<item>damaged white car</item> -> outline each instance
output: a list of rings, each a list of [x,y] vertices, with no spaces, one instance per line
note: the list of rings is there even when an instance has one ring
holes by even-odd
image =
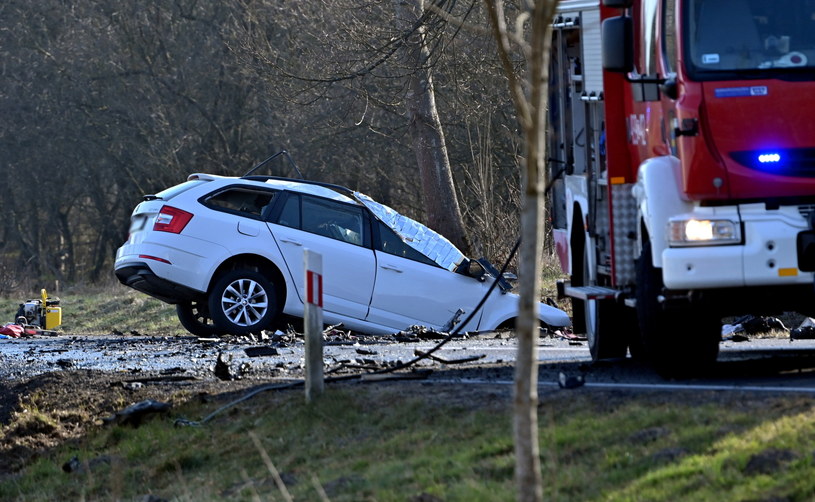
[[[185,329],[198,336],[256,333],[282,324],[288,316],[303,318],[305,294],[304,249],[321,253],[323,262],[323,305],[325,322],[368,334],[391,334],[417,324],[444,331],[467,318],[488,290],[497,271],[483,260],[471,261],[444,237],[362,194],[335,185],[266,176],[226,177],[193,173],[186,182],[153,195],[147,195],[132,214],[128,241],[117,250],[115,272],[121,283],[176,306],[178,317]],[[460,331],[492,330],[513,323],[518,311],[518,296],[508,292],[509,286],[503,277],[482,308]],[[548,326],[561,327],[571,323],[562,310],[540,303],[539,319]]]

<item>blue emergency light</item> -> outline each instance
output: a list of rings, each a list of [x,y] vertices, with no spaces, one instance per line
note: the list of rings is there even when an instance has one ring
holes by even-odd
[[[764,153],[759,155],[758,156],[758,162],[762,164],[774,164],[779,163],[781,159],[781,155],[778,153]]]

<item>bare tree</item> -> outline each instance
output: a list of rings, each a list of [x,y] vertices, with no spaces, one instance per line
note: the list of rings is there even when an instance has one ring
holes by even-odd
[[[523,162],[520,264],[519,271],[521,300],[517,326],[518,344],[514,390],[514,436],[516,459],[515,473],[519,501],[538,501],[542,499],[542,486],[539,455],[537,410],[537,350],[538,324],[535,310],[540,291],[541,251],[543,220],[543,196],[546,183],[545,158],[545,121],[548,92],[549,52],[551,44],[551,24],[558,0],[527,0],[522,2],[512,30],[508,29],[503,0],[485,0],[494,34],[524,139],[525,154]],[[518,77],[512,57],[518,52],[527,66],[525,82]]]
[[[174,0],[167,2],[139,0],[120,5],[100,0],[39,0],[6,0],[1,7],[0,53],[4,83],[0,88],[0,184],[11,187],[0,201],[0,263],[37,281],[90,282],[111,277],[115,250],[126,237],[130,212],[142,196],[181,182],[194,171],[239,175],[259,160],[285,147],[308,176],[355,187],[415,218],[427,221],[439,213],[433,206],[458,199],[459,215],[473,235],[487,235],[485,247],[491,258],[504,257],[514,241],[518,185],[514,112],[503,91],[504,79],[489,33],[459,30],[443,16],[446,12],[482,25],[486,12],[477,0],[407,0],[403,19],[398,18],[396,1],[360,2],[353,0],[282,2],[275,0]],[[423,197],[415,147],[426,133],[428,145],[446,147],[445,155],[432,155],[428,178],[443,188]],[[482,167],[494,167],[491,183],[474,164],[475,151]],[[291,175],[288,165],[280,162],[270,174]],[[436,227],[449,236],[456,232]]]
[[[472,249],[464,224],[453,182],[452,173],[443,131],[436,104],[431,62],[431,48],[428,44],[427,26],[420,22],[425,12],[424,0],[394,0],[398,18],[403,24],[408,25],[406,41],[407,59],[415,70],[409,74],[408,90],[405,98],[410,132],[422,183],[425,204],[429,226],[443,234],[466,253],[470,253]]]
[[[466,253],[472,251],[454,183],[448,147],[438,109],[434,79],[435,72],[444,66],[438,63],[450,41],[446,35],[447,23],[426,0],[399,0],[364,3],[333,0],[307,5],[300,3],[286,4],[286,16],[275,15],[270,3],[242,4],[245,20],[240,26],[255,43],[240,48],[245,57],[252,53],[252,59],[265,65],[272,76],[286,88],[292,101],[312,108],[323,112],[322,120],[333,120],[332,129],[335,133],[344,130],[357,136],[364,131],[366,140],[371,141],[371,131],[390,139],[392,145],[407,139],[406,146],[412,150],[415,169],[399,169],[401,155],[385,161],[388,168],[378,172],[377,179],[406,176],[402,172],[419,172],[422,217],[430,227],[446,236]],[[432,5],[451,8],[455,3],[441,0]],[[349,127],[348,116],[354,116],[356,129]],[[352,103],[362,104],[361,109],[353,109]],[[369,150],[366,156],[375,157],[375,153]],[[418,179],[414,174],[408,180]],[[335,114],[338,107],[343,113]]]

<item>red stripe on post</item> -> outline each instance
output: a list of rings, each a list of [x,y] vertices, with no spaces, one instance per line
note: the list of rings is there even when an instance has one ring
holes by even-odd
[[[307,273],[307,302],[313,305],[323,308],[322,287],[322,275],[310,270]]]

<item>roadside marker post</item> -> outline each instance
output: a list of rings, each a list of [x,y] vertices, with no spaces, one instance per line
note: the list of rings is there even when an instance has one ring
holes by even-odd
[[[322,336],[323,326],[322,255],[305,248],[304,253],[304,263],[306,290],[306,297],[304,317],[305,321],[305,389],[306,401],[309,402],[324,391],[323,358],[323,340]]]

